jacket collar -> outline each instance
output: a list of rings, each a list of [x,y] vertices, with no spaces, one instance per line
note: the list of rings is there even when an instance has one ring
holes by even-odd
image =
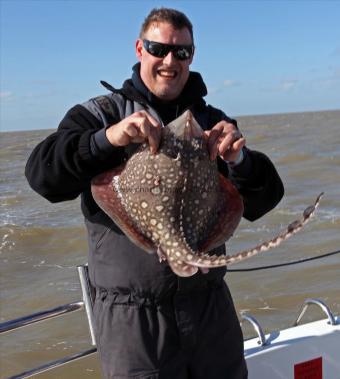
[[[156,97],[145,85],[140,77],[140,63],[138,63],[133,66],[133,71],[132,78],[124,82],[121,92],[130,99],[143,103],[149,104],[152,106],[161,107],[166,105],[168,107],[178,106],[181,108],[187,108],[203,101],[203,97],[207,95],[207,89],[200,74],[196,72],[191,72],[182,92],[179,97],[174,100],[167,102],[165,102]]]
[[[102,85],[112,92],[122,94],[130,100],[135,101],[143,105],[147,108],[150,106],[158,113],[164,124],[166,124],[176,118],[187,109],[199,108],[206,106],[203,97],[207,95],[207,89],[200,74],[196,72],[190,72],[189,77],[179,97],[169,102],[165,102],[155,96],[145,85],[140,77],[140,63],[138,63],[133,66],[133,72],[132,77],[124,82],[122,89],[115,89],[109,84],[101,80]]]

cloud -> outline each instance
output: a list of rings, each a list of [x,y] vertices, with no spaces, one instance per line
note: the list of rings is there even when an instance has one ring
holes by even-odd
[[[290,79],[286,80],[282,80],[279,86],[279,90],[285,92],[293,90],[297,85],[298,84],[298,80],[296,79]]]
[[[220,93],[221,92],[221,88],[215,87],[209,87],[208,85],[208,92],[209,94],[213,94]]]
[[[225,81],[224,79],[223,86],[228,88],[231,87],[239,86],[241,83],[239,81],[228,79],[226,79]]]
[[[278,77],[274,82],[269,82],[261,84],[260,83],[258,87],[262,92],[283,93],[287,93],[292,91],[303,81],[296,79],[281,79],[281,81]]]
[[[226,79],[220,84],[214,87],[208,87],[208,90],[209,94],[214,94],[223,92],[226,88],[236,87],[241,85],[241,82],[236,80]]]

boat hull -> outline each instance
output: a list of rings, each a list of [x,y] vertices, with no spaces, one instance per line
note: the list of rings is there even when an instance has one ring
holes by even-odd
[[[247,362],[249,373],[249,379],[261,379],[265,378],[278,379],[303,379],[307,378],[312,379],[340,379],[340,317],[335,317],[336,325],[331,325],[328,319],[313,322],[274,332],[266,336],[266,345],[259,346],[258,337],[245,341],[245,355]]]

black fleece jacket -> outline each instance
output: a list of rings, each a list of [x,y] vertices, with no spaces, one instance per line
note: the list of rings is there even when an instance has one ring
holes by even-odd
[[[85,217],[90,219],[93,214],[100,211],[94,202],[90,193],[90,182],[95,175],[120,164],[129,157],[128,148],[114,147],[109,143],[105,136],[105,125],[83,105],[77,105],[69,110],[60,124],[57,131],[49,136],[34,149],[27,163],[25,172],[28,182],[34,190],[51,202],[57,202],[74,199],[81,194],[83,195],[82,208]],[[263,153],[244,148],[245,158],[241,164],[233,168],[231,172],[227,164],[218,158],[218,163],[220,171],[227,176],[231,176],[243,197],[245,206],[244,217],[250,220],[255,220],[273,208],[279,202],[283,195],[283,185],[271,161]],[[164,103],[157,98],[146,88],[139,75],[139,64],[133,67],[133,78],[124,82],[122,90],[115,90],[110,87],[114,93],[119,93],[124,98],[137,102],[146,107],[150,106],[155,109],[161,120],[166,124],[176,118],[187,108],[191,108],[198,114],[209,115],[208,121],[202,126],[207,129],[211,128],[219,121],[223,119],[236,124],[235,120],[229,118],[221,111],[206,104],[203,98],[207,93],[206,87],[199,73],[191,72],[187,83],[179,98],[171,102]],[[118,114],[110,120],[111,124],[120,121]]]
[[[26,176],[32,188],[51,202],[57,202],[74,199],[81,194],[81,205],[88,233],[89,254],[88,259],[90,279],[93,286],[112,290],[119,302],[130,302],[136,296],[143,299],[153,297],[160,300],[179,288],[200,288],[204,282],[221,282],[226,272],[226,267],[217,268],[206,274],[199,273],[189,278],[178,278],[166,264],[160,264],[156,254],[145,254],[138,246],[133,244],[106,214],[97,205],[93,199],[90,188],[91,180],[94,176],[108,169],[119,165],[130,156],[136,146],[132,144],[124,147],[113,147],[106,138],[105,128],[116,123],[137,109],[145,109],[155,114],[165,124],[179,116],[185,109],[190,108],[197,120],[204,129],[210,129],[221,120],[232,122],[236,125],[236,121],[229,118],[221,111],[206,104],[203,98],[207,92],[201,76],[197,73],[191,73],[186,85],[179,98],[169,103],[163,103],[147,90],[139,76],[139,66],[135,65],[133,77],[125,82],[122,89],[116,90],[105,84],[113,93],[92,99],[81,105],[77,105],[68,111],[57,130],[38,145],[33,151],[26,165]],[[262,153],[244,148],[245,157],[241,164],[231,169],[227,163],[218,158],[218,166],[221,173],[231,178],[241,193],[245,205],[244,217],[250,220],[255,220],[273,208],[280,200],[283,195],[283,185],[271,161]],[[225,254],[225,245],[215,248],[213,254]]]

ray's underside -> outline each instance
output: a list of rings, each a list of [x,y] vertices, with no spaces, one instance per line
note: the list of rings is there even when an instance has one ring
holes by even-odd
[[[166,261],[178,276],[192,276],[199,270],[224,266],[241,261],[278,245],[301,229],[311,218],[320,201],[321,193],[315,203],[304,211],[302,218],[290,224],[285,231],[268,241],[248,250],[229,256],[208,255],[208,252],[226,242],[233,234],[238,225],[243,213],[243,200],[232,183],[218,172],[216,161],[210,161],[203,130],[188,110],[177,119],[162,129],[162,137],[159,151],[152,155],[147,144],[141,145],[128,161],[121,166],[106,172],[93,179],[91,188],[93,197],[97,203],[114,221],[135,244],[149,253],[158,253],[161,261]]]

